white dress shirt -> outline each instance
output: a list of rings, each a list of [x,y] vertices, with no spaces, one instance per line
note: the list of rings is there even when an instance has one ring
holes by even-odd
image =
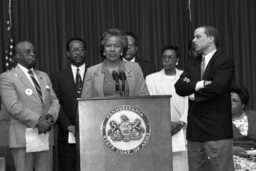
[[[31,77],[28,72],[29,70],[25,67],[19,64],[16,65],[24,72],[26,76],[34,87],[35,87],[34,83],[31,78]],[[33,68],[29,69],[33,72],[34,76],[36,79],[39,85],[39,83],[38,79],[35,73],[34,72]]]
[[[71,64],[71,67],[74,81],[76,84],[76,78],[77,68],[79,68],[79,72],[82,80],[83,82],[84,77],[85,67],[86,67],[85,63],[83,64],[82,65],[78,67],[74,65]]]

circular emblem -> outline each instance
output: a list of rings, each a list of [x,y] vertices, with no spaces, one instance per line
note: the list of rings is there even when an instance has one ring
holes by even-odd
[[[30,96],[34,93],[33,92],[31,89],[26,89],[25,91],[25,95],[26,94]]]
[[[150,135],[150,126],[148,121],[145,115],[137,108],[133,106],[127,105],[123,105],[115,108],[108,113],[105,118],[102,125],[102,131],[103,139],[106,145],[113,151],[120,154],[130,154],[138,152],[143,146],[145,146],[149,139]]]

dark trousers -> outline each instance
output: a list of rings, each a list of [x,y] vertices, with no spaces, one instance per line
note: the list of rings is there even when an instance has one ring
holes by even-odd
[[[76,145],[74,144],[69,144],[64,142],[60,142],[62,143],[59,143],[59,171],[76,171]]]
[[[233,156],[232,151],[233,143],[232,139],[227,139],[225,140],[210,141],[202,142],[198,142],[188,141],[188,156],[189,170],[192,171],[205,171],[205,167],[207,167],[211,169],[208,171],[234,171]],[[210,164],[208,165],[210,166],[206,166],[206,163]]]

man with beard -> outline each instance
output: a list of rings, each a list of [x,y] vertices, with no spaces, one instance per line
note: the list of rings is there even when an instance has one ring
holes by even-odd
[[[80,97],[83,83],[83,79],[86,72],[85,55],[86,49],[86,45],[85,41],[79,38],[73,38],[67,41],[66,47],[66,51],[67,57],[70,63],[70,64],[67,68],[60,71],[54,74],[52,79],[53,87],[60,102],[61,106],[59,117],[57,121],[59,128],[58,140],[59,142],[59,171],[65,171],[76,170],[76,147],[74,143],[68,141],[70,137],[74,137],[76,135],[75,120],[76,118],[75,113],[75,109],[76,99]]]
[[[53,139],[53,131],[52,127],[58,116],[59,108],[59,102],[52,88],[50,80],[47,74],[43,72],[34,69],[37,58],[37,52],[32,43],[28,41],[22,41],[17,44],[15,48],[15,55],[17,63],[16,67],[9,71],[0,75],[0,90],[3,106],[2,112],[10,115],[9,138],[9,144],[15,165],[17,171],[41,171],[52,171],[52,161],[53,157],[52,153]]]
[[[204,167],[209,156],[209,161],[211,170],[220,171],[234,171],[232,151],[233,142],[232,119],[230,95],[230,87],[233,79],[234,69],[234,63],[232,58],[222,54],[218,48],[219,42],[219,33],[217,29],[211,26],[203,26],[197,28],[194,32],[193,46],[195,51],[201,55],[199,57],[193,58],[189,62],[180,78],[175,85],[176,92],[181,96],[189,96],[188,124],[187,129],[188,156],[189,168],[190,171],[205,171]]]
[[[137,62],[140,66],[142,70],[144,77],[148,76],[147,75],[152,73],[155,72],[155,66],[151,63],[142,59],[141,59],[137,57],[138,47],[138,39],[136,35],[134,33],[130,32],[126,32],[126,35],[128,43],[128,49],[125,56],[123,58],[124,61]]]

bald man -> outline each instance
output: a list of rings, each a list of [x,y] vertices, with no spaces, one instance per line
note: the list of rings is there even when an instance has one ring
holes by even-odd
[[[43,72],[34,69],[37,59],[37,52],[33,44],[28,41],[22,41],[17,44],[15,48],[15,56],[17,64],[16,67],[11,70],[0,75],[0,92],[3,105],[3,109],[7,114],[11,116],[9,131],[9,146],[11,150],[15,165],[17,171],[41,171],[52,171],[52,157],[53,135],[53,129],[51,129],[58,116],[59,108],[59,103],[55,94],[52,88],[52,85],[47,74]],[[38,138],[38,140],[29,143],[29,137],[33,139]],[[31,147],[42,143],[43,145],[39,146],[34,149]]]

